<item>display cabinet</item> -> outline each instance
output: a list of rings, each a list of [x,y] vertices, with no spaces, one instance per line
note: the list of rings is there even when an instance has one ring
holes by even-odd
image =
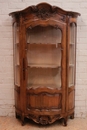
[[[41,3],[35,6],[30,6],[27,8],[23,10],[15,12],[10,13],[10,14],[13,18],[13,39],[14,45],[14,80],[15,88],[14,86],[15,94],[15,112],[17,119],[19,116],[22,122],[22,126],[24,124],[25,118],[27,118],[31,119],[37,123],[41,123],[43,125],[50,124],[59,119],[63,118],[63,121],[64,125],[67,125],[67,119],[69,116],[74,119],[75,96],[75,72],[76,66],[75,68],[76,60],[76,37],[77,23],[76,19],[80,14],[76,12],[66,11],[58,7],[49,5],[50,4],[45,3]]]

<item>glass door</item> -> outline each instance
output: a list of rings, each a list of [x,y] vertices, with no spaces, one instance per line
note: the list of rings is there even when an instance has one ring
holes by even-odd
[[[52,88],[61,88],[61,58],[62,60],[61,51],[62,33],[60,29],[57,29],[51,26],[44,27],[40,26],[37,26],[31,29],[32,28],[29,28],[27,30],[27,51],[28,73],[28,77],[27,88],[47,87]]]

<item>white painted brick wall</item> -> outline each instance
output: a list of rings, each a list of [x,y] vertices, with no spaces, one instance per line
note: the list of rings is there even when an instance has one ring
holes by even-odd
[[[42,0],[0,0],[0,115],[3,116],[13,116],[14,114],[14,86],[13,67],[13,47],[12,28],[12,19],[8,14],[13,11],[19,10],[31,5],[35,5],[41,2],[43,2]],[[75,103],[75,116],[78,117],[86,117],[87,115],[87,0],[45,0],[44,2],[48,2],[50,4],[58,6],[64,9],[69,10],[76,11],[81,13],[81,15],[78,19],[77,42],[77,61],[76,80],[76,91],[75,96],[76,94]]]

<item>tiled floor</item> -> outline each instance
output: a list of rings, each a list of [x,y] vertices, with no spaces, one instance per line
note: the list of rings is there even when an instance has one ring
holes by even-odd
[[[21,124],[20,120],[19,120],[14,117],[0,117],[0,130],[87,130],[87,118],[84,119],[76,118],[72,120],[70,119],[68,119],[68,123],[67,127],[64,127],[61,122],[58,122],[58,121],[54,123],[51,125],[44,126],[40,125],[37,125],[37,124],[33,122],[28,120],[24,126],[21,126]]]

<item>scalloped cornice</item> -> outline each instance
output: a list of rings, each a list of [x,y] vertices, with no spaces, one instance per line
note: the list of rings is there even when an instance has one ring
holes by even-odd
[[[15,16],[14,15],[16,16],[17,14],[17,16],[23,14],[27,13],[30,14],[36,14],[36,16],[43,19],[49,17],[50,17],[51,13],[52,14],[58,13],[63,15],[75,17],[80,16],[80,13],[76,12],[68,11],[66,11],[56,6],[51,6],[50,4],[46,3],[41,3],[39,4],[35,6],[36,5],[30,6],[28,7],[23,10],[18,11],[10,13],[9,15]]]

